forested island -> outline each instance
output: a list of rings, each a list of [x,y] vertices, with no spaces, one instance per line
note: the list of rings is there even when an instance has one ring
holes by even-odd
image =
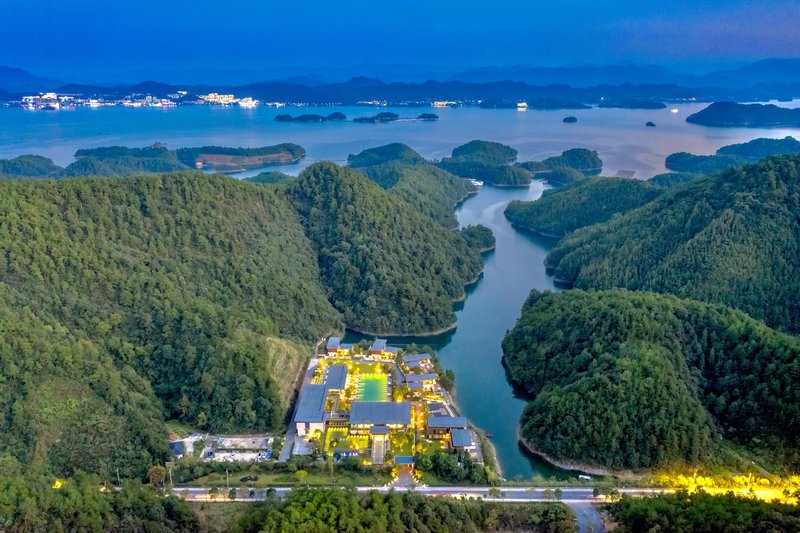
[[[615,214],[625,212],[645,204],[657,197],[662,191],[657,187],[642,181],[623,178],[608,178],[592,177],[583,178],[561,187],[545,191],[540,199],[534,202],[512,201],[505,210],[505,216],[515,227],[522,228],[548,238],[559,238],[577,229],[610,219]]]
[[[391,112],[381,112],[373,116],[357,117],[353,119],[354,122],[363,123],[386,123],[395,121],[400,118],[398,114]]]
[[[256,148],[238,148],[211,146],[170,150],[162,144],[156,143],[151,146],[139,148],[115,146],[76,150],[75,161],[64,168],[55,165],[49,158],[33,155],[25,155],[6,160],[0,160],[0,179],[56,179],[83,176],[125,176],[133,174],[184,171],[201,167],[208,167],[221,172],[239,172],[247,169],[296,163],[305,156],[305,150],[298,145],[289,143]]]
[[[800,257],[795,251],[799,248],[798,207],[796,200],[800,183],[800,155],[769,157],[757,164],[731,169],[715,176],[698,178],[669,189],[646,205],[605,222],[580,229],[564,237],[548,255],[545,263],[558,280],[582,288],[602,289],[616,287],[663,292],[710,302],[723,303],[742,310],[776,328],[796,333],[800,322],[800,302],[797,298],[800,288]]]
[[[593,292],[574,290],[558,293],[532,293],[523,307],[521,318],[503,341],[504,362],[511,380],[532,398],[521,417],[521,435],[530,448],[559,464],[589,471],[641,470],[655,467],[719,465],[741,468],[750,462],[726,442],[730,441],[769,462],[795,468],[800,464],[800,433],[795,425],[785,423],[800,418],[800,392],[792,385],[800,373],[800,341],[728,307],[650,293],[616,290]]]
[[[712,174],[749,163],[756,162],[768,156],[800,153],[800,141],[788,136],[782,139],[758,138],[745,143],[724,146],[718,149],[715,155],[696,155],[684,152],[674,153],[666,157],[665,166],[670,170],[681,173]]]
[[[346,115],[340,112],[335,112],[328,115],[310,114],[306,114],[295,116],[284,114],[280,114],[275,116],[274,120],[280,122],[297,122],[304,123],[327,122],[340,122],[347,119]]]
[[[785,108],[770,104],[743,104],[732,102],[714,102],[702,110],[687,117],[686,122],[707,126],[724,127],[800,127],[800,109]]]
[[[438,164],[439,167],[449,172],[465,178],[484,181],[495,186],[525,186],[531,183],[531,174],[510,164],[516,160],[517,154],[516,150],[500,143],[480,140],[474,140],[453,149],[451,157],[442,159]]]

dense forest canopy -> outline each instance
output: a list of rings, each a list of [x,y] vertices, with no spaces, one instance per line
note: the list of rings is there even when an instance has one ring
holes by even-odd
[[[271,189],[215,175],[190,173],[110,179],[84,179],[53,181],[10,181],[0,183],[0,310],[3,333],[0,337],[0,367],[5,378],[0,385],[0,428],[8,437],[4,450],[25,464],[69,474],[74,468],[105,474],[114,466],[133,476],[164,455],[165,415],[214,431],[262,431],[281,427],[293,386],[293,379],[302,369],[309,349],[306,343],[342,326],[340,315],[328,304],[313,249],[288,201]]]
[[[451,301],[463,295],[465,285],[480,274],[482,266],[479,254],[470,248],[460,234],[435,224],[408,204],[369,180],[359,172],[330,163],[318,163],[308,168],[287,189],[287,194],[302,220],[309,238],[317,251],[322,278],[331,302],[342,313],[347,324],[356,329],[378,333],[395,332],[425,332],[447,327],[455,320]]]
[[[467,533],[499,531],[558,532],[569,533],[577,530],[572,512],[561,503],[513,504],[489,503],[477,500],[426,497],[412,492],[382,494],[377,492],[359,493],[337,489],[299,489],[292,491],[284,501],[273,500],[256,507],[239,521],[238,532],[247,533],[295,531],[299,533],[380,532],[410,533],[415,532]]]
[[[242,181],[261,184],[272,185],[286,184],[297,177],[277,171],[265,171],[254,176],[242,179]]]
[[[660,189],[642,181],[622,178],[606,178],[593,177],[583,179],[563,187],[544,191],[542,197],[535,201],[512,201],[505,210],[505,215],[514,225],[547,237],[559,238],[579,228],[607,220],[616,214],[625,212],[645,204],[652,200],[661,193]]]
[[[780,126],[795,127],[800,126],[800,109],[785,108],[770,104],[743,104],[732,102],[714,102],[702,110],[687,117],[686,122],[709,126],[724,127],[771,127]]]
[[[511,380],[533,397],[522,416],[522,435],[534,448],[560,461],[617,469],[635,469],[680,464],[699,465],[719,460],[722,437],[755,451],[768,450],[773,459],[795,468],[800,467],[800,391],[793,385],[800,377],[800,340],[774,330],[740,312],[721,306],[661,295],[621,290],[591,292],[573,290],[560,293],[532,293],[523,308],[522,316],[503,341],[504,361]]]
[[[636,533],[655,531],[666,533],[683,533],[689,531],[697,533],[750,533],[754,532],[791,533],[800,531],[800,510],[797,506],[765,502],[732,494],[715,496],[702,492],[690,494],[681,492],[674,494],[665,494],[647,498],[637,498],[625,497],[618,502],[610,506],[610,513],[618,528],[614,530],[620,533]]]
[[[34,155],[24,155],[9,159],[0,159],[0,179],[6,178],[10,179],[21,178],[44,178],[53,177],[62,171],[61,167],[55,165],[51,159],[45,157]]]
[[[351,154],[348,158],[351,168],[355,168],[383,188],[412,205],[420,212],[449,228],[454,228],[458,226],[453,206],[478,190],[472,183],[437,167],[427,161],[411,148],[403,144],[394,143],[387,145],[365,150],[355,155]]]
[[[517,150],[497,142],[480,140],[472,140],[465,144],[457,147],[452,152],[452,158],[463,161],[468,160],[477,161],[491,165],[504,165],[513,163],[516,159],[518,154]]]
[[[483,225],[479,224],[477,225],[469,225],[461,229],[461,233],[469,246],[481,252],[486,252],[495,248],[496,240],[491,229]]]
[[[580,229],[566,236],[548,255],[546,263],[557,279],[580,288],[603,288],[620,287],[669,293],[705,301],[723,303],[740,309],[774,327],[792,332],[800,331],[800,225],[800,155],[767,158],[757,164],[733,169],[716,176],[700,178],[669,189],[647,205],[602,223]]]
[[[518,167],[510,165],[516,160],[517,151],[511,147],[495,142],[479,140],[474,140],[453,149],[451,157],[442,159],[438,164],[444,170],[461,177],[483,181],[499,186],[511,186],[526,185],[530,183],[531,179],[530,173]]]
[[[391,162],[400,162],[410,164],[426,162],[423,157],[407,145],[400,143],[392,143],[390,144],[364,150],[358,154],[349,154],[347,160],[349,165],[353,168],[359,168],[368,167]]]
[[[749,163],[754,163],[766,157],[776,155],[786,155],[800,153],[800,141],[788,136],[782,139],[758,138],[745,143],[735,144],[724,146],[718,149],[715,155],[696,155],[684,152],[671,154],[666,159],[665,164],[670,170],[681,172],[712,174]]]
[[[702,174],[686,172],[668,172],[666,173],[658,174],[651,177],[647,181],[655,186],[667,188],[682,184],[697,178],[702,177]]]

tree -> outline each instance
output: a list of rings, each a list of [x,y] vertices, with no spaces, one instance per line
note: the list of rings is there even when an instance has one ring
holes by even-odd
[[[490,498],[499,499],[497,498],[502,498],[504,494],[503,494],[502,490],[498,487],[492,486],[493,487],[489,487],[488,491],[487,491]]]
[[[306,481],[308,476],[308,472],[304,470],[298,470],[294,475],[295,479],[298,483],[302,484]]]
[[[150,485],[156,486],[160,485],[163,486],[165,482],[166,476],[166,470],[164,466],[158,465],[154,465],[149,468],[148,473],[148,481]]]

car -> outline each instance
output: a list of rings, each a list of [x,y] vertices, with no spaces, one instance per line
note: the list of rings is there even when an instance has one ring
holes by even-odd
[[[240,482],[247,482],[256,481],[260,478],[256,475],[248,475],[241,478],[240,477]]]

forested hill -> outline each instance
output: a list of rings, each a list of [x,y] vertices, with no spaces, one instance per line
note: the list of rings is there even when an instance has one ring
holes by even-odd
[[[456,319],[450,302],[464,294],[464,285],[477,277],[483,267],[478,251],[469,247],[460,234],[435,224],[408,204],[373,183],[357,171],[330,163],[318,163],[305,170],[285,191],[295,207],[318,254],[321,274],[331,302],[343,315],[347,325],[360,330],[379,333],[404,333],[433,331],[450,326]]]
[[[289,203],[272,189],[219,176],[192,173],[127,178],[0,182],[0,368],[5,379],[0,384],[0,430],[7,438],[2,450],[28,465],[69,475],[75,469],[106,474],[119,465],[123,475],[141,476],[147,467],[164,459],[165,415],[213,431],[265,431],[282,425],[294,384],[308,355],[310,341],[342,325],[340,316],[327,301],[320,279],[315,253]]]
[[[521,318],[503,341],[504,361],[512,381],[533,396],[522,416],[522,435],[534,448],[560,461],[616,469],[634,469],[681,464],[697,465],[728,461],[723,439],[730,439],[795,469],[800,465],[800,390],[795,385],[800,376],[800,341],[730,308],[662,295],[621,290],[591,292],[572,290],[559,293],[532,293],[523,308]]]
[[[606,221],[616,214],[625,212],[645,204],[652,200],[663,191],[659,188],[643,181],[623,178],[606,178],[592,177],[582,179],[559,188],[546,190],[540,199],[533,201],[512,201],[505,210],[505,216],[515,226],[551,238],[560,238],[572,231],[593,224]]]
[[[422,213],[449,228],[454,228],[458,226],[453,206],[478,190],[471,182],[439,168],[428,162],[412,149],[406,145],[395,143],[389,145],[368,149],[348,158],[351,167],[357,169],[383,188],[412,205]]]
[[[800,332],[800,157],[800,155],[767,158],[757,164],[733,169],[716,176],[700,178],[670,189],[647,205],[606,222],[578,230],[562,239],[547,257],[546,263],[557,279],[580,288],[603,288],[620,287],[669,293],[704,301],[724,303],[742,310],[774,327],[792,332]]]

